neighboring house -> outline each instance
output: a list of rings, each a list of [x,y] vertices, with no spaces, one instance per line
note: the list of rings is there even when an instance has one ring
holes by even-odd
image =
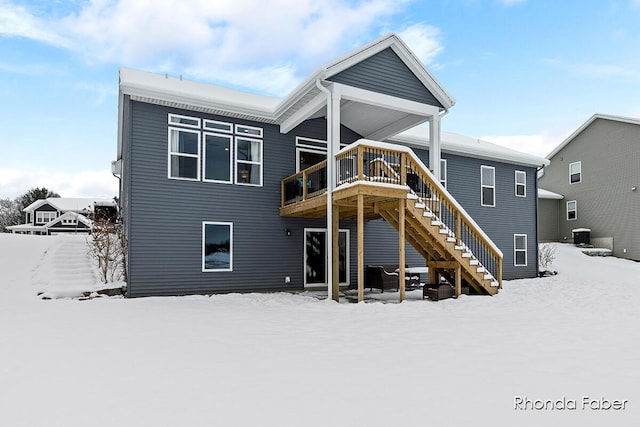
[[[540,200],[540,240],[573,242],[573,229],[589,229],[592,245],[612,249],[615,256],[636,260],[640,260],[640,120],[636,119],[600,114],[595,114],[548,155],[551,164],[543,169],[538,180],[540,187],[560,195],[554,200]]]
[[[118,156],[112,169],[120,178],[120,211],[128,243],[128,296],[291,290],[326,286],[336,299],[338,284],[363,289],[364,265],[398,263],[401,277],[406,264],[413,267],[429,265],[429,282],[434,283],[440,275],[477,293],[495,294],[504,279],[537,276],[537,171],[547,161],[482,141],[448,133],[441,136],[440,119],[455,102],[399,38],[390,34],[352,52],[318,70],[282,100],[125,68],[120,69],[118,139]],[[415,127],[426,122],[430,127]]]
[[[89,232],[92,222],[89,217],[97,210],[101,212],[112,212],[118,208],[114,200],[100,200],[84,198],[49,198],[37,200],[23,210],[25,214],[25,223],[7,227],[12,233],[44,235],[49,235],[61,233],[68,233]]]

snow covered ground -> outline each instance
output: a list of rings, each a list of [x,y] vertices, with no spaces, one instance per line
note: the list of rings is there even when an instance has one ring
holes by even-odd
[[[0,234],[0,426],[468,426],[472,425],[515,426],[636,426],[640,419],[640,263],[611,258],[588,257],[572,246],[559,245],[554,269],[560,272],[554,277],[506,282],[497,297],[463,296],[459,299],[434,302],[413,299],[401,304],[376,302],[335,304],[308,294],[262,294],[148,298],[42,299],[36,295],[44,291],[55,297],[77,292],[82,285],[95,290],[95,273],[88,271],[76,236],[44,237]],[[600,399],[626,401],[624,409],[594,410]],[[516,398],[529,403],[529,409],[515,409]]]

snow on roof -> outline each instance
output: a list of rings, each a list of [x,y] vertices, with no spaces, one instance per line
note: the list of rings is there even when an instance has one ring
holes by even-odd
[[[468,156],[508,162],[538,167],[548,165],[549,161],[543,158],[514,150],[486,141],[448,132],[441,132],[441,147],[442,151]],[[388,140],[429,147],[429,129],[422,126],[417,126],[388,139]]]
[[[555,199],[559,200],[564,198],[565,197],[561,195],[541,188],[538,188],[538,198],[545,199]]]
[[[54,207],[60,211],[65,212],[69,211],[78,212],[85,210],[89,211],[93,209],[94,203],[98,202],[102,206],[116,206],[115,201],[111,199],[78,198],[48,198],[38,200],[24,209],[25,212],[31,212],[46,203],[47,203]]]
[[[590,118],[567,138],[561,143],[550,153],[545,158],[550,159],[554,156],[566,146],[586,128],[591,124],[597,119],[600,119],[632,124],[640,125],[640,119],[620,116],[611,115],[596,113]]]
[[[195,82],[149,72],[141,71],[122,67],[119,72],[120,76],[120,87],[122,92],[127,94],[164,100],[215,109],[222,109],[240,112],[250,112],[254,114],[271,118],[277,105],[281,102],[281,99],[241,91],[208,83]]]

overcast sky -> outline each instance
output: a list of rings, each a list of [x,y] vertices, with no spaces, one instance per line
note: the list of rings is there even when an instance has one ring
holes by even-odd
[[[271,1],[215,0],[0,1],[0,198],[17,196],[33,186],[45,186],[67,197],[111,197],[117,195],[117,180],[108,172],[116,154],[118,67],[125,66],[282,97],[318,67],[388,32],[397,32],[457,101],[443,121],[443,130],[482,138],[543,157],[596,112],[640,118],[640,0],[599,1],[515,0],[451,0],[429,1],[391,0],[275,0]]]

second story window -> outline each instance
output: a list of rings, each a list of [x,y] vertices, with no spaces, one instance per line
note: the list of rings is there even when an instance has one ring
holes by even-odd
[[[515,171],[515,195],[519,197],[526,197],[526,172],[522,171]]]
[[[183,129],[169,128],[169,157],[168,174],[170,178],[190,180],[200,180],[200,132]]]
[[[570,184],[579,183],[581,182],[581,161],[577,161],[579,162],[574,162],[569,164],[569,172]]]
[[[481,166],[481,206],[495,207],[495,168],[490,166]]]
[[[262,141],[243,137],[236,137],[236,184],[254,185],[258,186],[262,185]]]
[[[53,211],[36,211],[36,224],[45,224],[51,221],[57,217],[57,212]]]

